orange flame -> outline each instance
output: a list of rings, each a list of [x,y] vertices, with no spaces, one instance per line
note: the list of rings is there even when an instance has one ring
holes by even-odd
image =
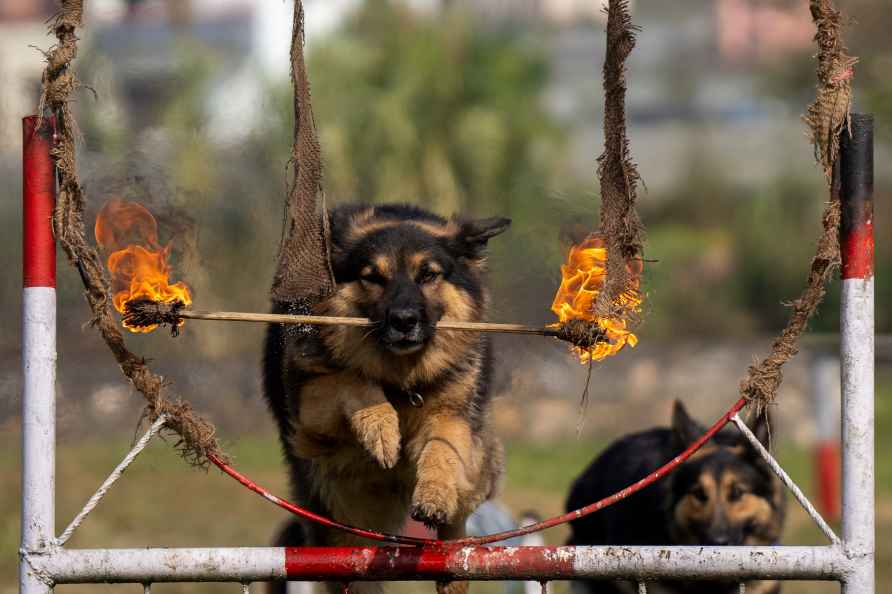
[[[637,336],[628,329],[626,320],[598,317],[594,312],[594,306],[606,279],[606,268],[607,250],[604,240],[596,234],[591,234],[581,244],[571,247],[566,264],[561,266],[562,282],[556,293],[551,309],[558,317],[559,323],[571,320],[580,320],[596,322],[601,329],[606,339],[589,348],[573,346],[572,350],[578,354],[581,363],[586,363],[590,360],[598,361],[616,354],[627,345],[634,347],[638,341]],[[625,309],[640,312],[642,300],[639,291],[641,267],[633,271],[633,286],[619,297],[619,304]]]
[[[94,232],[97,243],[104,251],[111,252],[106,263],[111,274],[114,308],[123,314],[126,302],[138,299],[147,299],[160,302],[182,301],[187,306],[193,302],[189,288],[182,282],[169,284],[170,266],[167,260],[171,246],[161,246],[158,241],[157,221],[143,205],[113,197],[104,205],[97,216]],[[132,332],[145,333],[153,331],[158,326],[136,327],[123,323]]]

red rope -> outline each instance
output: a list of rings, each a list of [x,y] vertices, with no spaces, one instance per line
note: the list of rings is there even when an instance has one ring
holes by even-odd
[[[227,474],[249,489],[289,512],[320,524],[372,540],[407,545],[483,545],[510,539],[550,528],[592,514],[620,501],[654,483],[673,471],[695,453],[728,423],[733,416],[746,406],[747,402],[746,398],[741,398],[698,439],[680,454],[653,472],[638,481],[619,491],[587,506],[525,527],[483,536],[448,540],[409,537],[378,532],[347,525],[319,515],[276,496],[240,473],[213,454],[208,455],[211,462]]]
[[[372,540],[409,545],[420,545],[437,544],[441,542],[433,539],[418,538],[387,534],[351,526],[336,521],[319,515],[286,500],[278,497],[240,473],[224,462],[215,453],[208,454],[208,459],[219,468],[247,488],[262,496],[269,501],[282,508],[294,514],[325,526],[333,528]]]

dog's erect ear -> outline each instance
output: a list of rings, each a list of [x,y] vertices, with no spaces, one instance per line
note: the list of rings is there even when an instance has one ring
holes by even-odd
[[[510,219],[502,217],[494,217],[483,219],[458,221],[459,229],[454,239],[454,247],[459,255],[476,259],[482,258],[489,239],[498,235],[507,230],[511,223]]]
[[[672,421],[673,440],[679,449],[685,449],[699,438],[706,431],[703,427],[693,419],[689,415],[685,407],[680,400],[676,400],[673,406]]]

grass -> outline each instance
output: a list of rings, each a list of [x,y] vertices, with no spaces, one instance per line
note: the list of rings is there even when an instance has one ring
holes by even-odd
[[[274,528],[288,516],[213,469],[207,473],[187,467],[166,443],[157,442],[149,447],[68,543],[70,547],[218,546],[267,546]],[[547,445],[518,442],[507,444],[508,466],[502,500],[516,512],[531,508],[546,516],[560,512],[570,482],[588,463],[603,444],[571,440]],[[129,447],[129,439],[96,437],[59,445],[57,457],[57,534]],[[892,468],[884,462],[892,452],[892,418],[892,382],[882,381],[877,403],[878,423],[877,445],[878,475],[878,591],[888,591],[892,583]],[[19,534],[18,518],[20,486],[17,433],[8,432],[0,437],[0,470],[12,487],[0,492],[0,594],[16,592],[16,553]],[[277,493],[288,493],[277,444],[272,436],[245,436],[228,445],[239,469]],[[795,502],[791,500],[784,544],[825,544],[823,538]],[[782,464],[807,493],[811,492],[810,459],[807,451],[784,445],[778,454]],[[238,592],[238,586],[230,584],[159,584],[152,591],[159,594]],[[138,593],[137,585],[60,586],[62,593],[113,592]],[[834,583],[790,583],[783,590],[788,594],[821,594],[839,591]],[[545,533],[547,543],[560,544],[567,533],[562,526]],[[476,584],[472,591],[480,593],[501,592],[495,584]],[[430,586],[400,585],[397,592],[434,591]],[[556,594],[567,591],[565,583],[550,589]]]

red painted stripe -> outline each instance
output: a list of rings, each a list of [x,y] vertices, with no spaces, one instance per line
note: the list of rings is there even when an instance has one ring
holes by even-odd
[[[570,547],[483,547],[437,546],[414,547],[410,546],[385,546],[380,547],[288,547],[285,551],[285,572],[288,579],[314,581],[359,581],[373,576],[377,579],[395,578],[445,581],[462,578],[472,573],[478,576],[488,574],[517,579],[531,578],[537,575],[547,574],[553,579],[573,577],[575,555]]]
[[[840,513],[840,460],[839,443],[835,441],[826,441],[818,444],[815,454],[815,465],[817,473],[817,486],[819,507],[822,515],[829,520],[839,519]]]
[[[434,576],[446,575],[446,550],[441,548],[427,548],[402,546],[398,547],[286,547],[285,571],[288,578],[296,579],[355,580],[372,572],[376,577],[393,576],[419,577],[423,574]]]
[[[841,247],[842,267],[841,275],[843,279],[865,279],[873,276],[874,268],[874,235],[872,218],[856,228],[852,229],[842,237]]]
[[[56,287],[56,260],[55,243],[52,227],[52,219],[55,203],[55,165],[50,153],[53,145],[51,120],[45,119],[40,130],[36,130],[38,119],[36,115],[23,118],[23,283],[25,287]]]

